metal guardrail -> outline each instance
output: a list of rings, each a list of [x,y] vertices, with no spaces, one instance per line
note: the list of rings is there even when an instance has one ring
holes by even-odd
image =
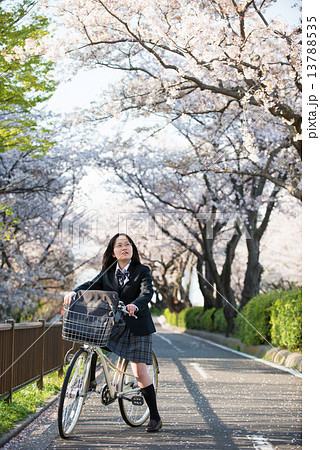
[[[42,319],[36,322],[15,323],[12,319],[0,324],[0,398],[4,398],[11,403],[12,399],[12,393],[17,390],[37,380],[38,388],[42,388],[44,375],[54,371],[59,370],[62,376],[65,354],[73,346],[72,342],[63,341],[61,334],[62,328],[62,322],[47,323]]]

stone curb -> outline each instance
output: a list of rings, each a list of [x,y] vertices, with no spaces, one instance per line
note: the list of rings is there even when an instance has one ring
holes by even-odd
[[[294,369],[301,373],[302,373],[302,355],[297,352],[291,352],[286,349],[279,347],[273,347],[269,345],[252,345],[248,346],[244,344],[238,339],[230,337],[227,337],[221,334],[199,330],[193,330],[175,326],[168,323],[163,315],[159,317],[160,324],[168,328],[179,332],[201,337],[216,343],[250,355],[256,356],[258,358],[278,364],[287,368]]]

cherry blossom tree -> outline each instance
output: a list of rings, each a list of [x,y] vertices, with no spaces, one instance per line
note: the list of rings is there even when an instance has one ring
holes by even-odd
[[[194,255],[188,251],[183,247],[179,245],[172,245],[172,242],[158,245],[150,245],[150,236],[148,236],[146,228],[146,236],[139,244],[139,250],[144,262],[148,264],[152,270],[156,299],[155,305],[160,308],[168,307],[170,311],[178,313],[185,308],[191,306],[189,297],[190,279],[185,283],[184,276],[189,268],[188,266],[194,264]]]
[[[1,250],[0,266],[1,270],[1,298],[0,315],[2,319],[10,317],[20,319],[34,312],[46,290],[49,286],[58,288],[65,280],[65,272],[69,270],[72,263],[72,256],[70,250],[61,243],[56,243],[57,231],[63,211],[67,209],[72,200],[72,191],[58,207],[58,197],[61,198],[65,183],[66,173],[56,168],[62,166],[58,153],[37,159],[32,158],[31,152],[22,152],[18,150],[10,150],[0,156],[0,171],[1,175],[0,198],[14,210],[12,217],[18,219],[11,227],[12,234],[10,239],[2,239],[0,244]],[[54,217],[53,208],[60,208],[60,214]],[[6,215],[1,219],[6,223]]]
[[[232,268],[237,246],[243,234],[246,238],[249,258],[247,271],[252,276],[244,280],[244,292],[254,293],[259,289],[261,272],[251,273],[254,264],[250,262],[255,254],[255,262],[259,263],[259,242],[266,228],[280,188],[263,178],[201,170],[205,159],[201,148],[192,141],[197,139],[189,133],[185,147],[177,149],[173,143],[164,147],[155,140],[147,145],[140,128],[140,139],[122,142],[121,138],[104,145],[99,157],[99,164],[112,169],[127,188],[128,194],[141,200],[141,215],[147,211],[162,232],[161,237],[149,236],[153,243],[157,238],[160,245],[166,240],[174,244],[172,248],[174,254],[175,243],[194,255],[196,262],[199,284],[204,300],[204,309],[223,307],[229,325],[228,333],[232,333],[233,319],[236,314],[236,300],[231,286]],[[238,161],[234,153],[234,160],[240,169],[245,159],[239,150]],[[250,245],[253,238],[255,246]],[[208,155],[206,162],[210,162]]]
[[[240,306],[242,307],[259,292],[261,276],[263,268],[259,261],[260,257],[260,242],[266,230],[273,210],[277,202],[281,189],[286,186],[287,179],[291,179],[290,186],[293,186],[295,177],[299,178],[300,171],[296,164],[296,159],[285,161],[285,142],[278,146],[279,136],[275,144],[271,141],[268,150],[264,148],[265,140],[257,138],[255,142],[251,144],[251,152],[247,152],[248,144],[242,140],[235,128],[233,132],[234,141],[230,141],[222,154],[216,151],[205,128],[197,126],[196,128],[188,124],[175,125],[191,145],[194,151],[194,155],[192,159],[184,152],[182,156],[169,164],[184,177],[197,173],[201,173],[209,186],[209,179],[214,179],[214,174],[230,174],[229,179],[234,188],[231,199],[237,203],[239,216],[243,221],[250,239],[246,239],[248,254],[247,266]],[[268,173],[268,177],[258,175],[262,172]],[[218,169],[215,165],[219,159]],[[259,158],[255,156],[259,153]]]
[[[0,153],[2,154],[13,149],[18,149],[23,152],[32,153],[34,157],[38,157],[46,152],[52,144],[47,137],[47,127],[41,122],[41,114],[36,109],[51,96],[54,89],[54,82],[49,76],[53,64],[41,57],[36,50],[42,37],[47,33],[48,19],[38,14],[33,10],[34,2],[27,0],[16,2],[0,2],[0,34],[1,38],[0,51],[0,75],[1,79],[0,100]],[[2,240],[10,238],[11,232],[10,224],[14,225],[18,219],[13,219],[13,208],[1,202],[0,207],[1,214],[5,219],[0,222],[0,232]],[[0,193],[5,192],[2,184]]]
[[[67,55],[74,71],[84,68],[104,67],[122,71],[122,79],[94,105],[92,111],[86,111],[85,118],[96,123],[115,117],[128,119],[158,117],[162,127],[170,124],[189,142],[188,150],[178,140],[177,147],[146,144],[140,129],[126,142],[113,140],[110,154],[104,144],[96,164],[114,169],[128,188],[128,193],[139,199],[165,235],[196,256],[200,287],[204,296],[206,307],[223,305],[231,333],[236,303],[230,281],[235,252],[241,236],[240,229],[242,224],[251,237],[247,239],[248,265],[242,295],[242,306],[259,288],[262,267],[259,261],[260,242],[282,189],[301,200],[301,30],[292,28],[279,21],[267,21],[265,12],[273,0],[182,0],[142,0],[117,2],[113,0],[59,1],[58,19],[65,28],[62,40],[44,40],[44,46],[59,59]],[[185,214],[186,220],[179,221],[187,236],[183,239],[158,219],[165,206],[172,213]],[[149,129],[151,135],[158,130]]]
[[[107,106],[109,113],[117,114],[123,110],[139,114],[162,113],[172,120],[178,115],[209,116],[222,113],[229,107],[237,113],[245,107],[247,116],[262,119],[270,116],[276,119],[278,126],[285,126],[288,140],[301,158],[301,29],[292,29],[284,23],[275,20],[268,22],[264,13],[274,0],[230,0],[208,1],[143,0],[131,1],[75,0],[59,2],[59,18],[67,29],[67,37],[63,35],[63,47],[58,49],[61,56],[62,50],[74,61],[74,68],[103,66],[123,71],[125,75],[118,87],[114,89],[112,103]],[[106,106],[95,112],[102,117],[106,114]],[[245,134],[250,137],[250,130],[244,130]]]

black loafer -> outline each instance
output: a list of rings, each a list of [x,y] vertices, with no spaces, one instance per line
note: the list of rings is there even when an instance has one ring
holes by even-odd
[[[96,380],[94,380],[90,381],[90,382],[88,390],[91,391],[95,391],[96,389],[97,384]]]
[[[162,422],[161,418],[158,422],[155,420],[151,419],[148,424],[146,428],[146,432],[158,432],[162,427]]]

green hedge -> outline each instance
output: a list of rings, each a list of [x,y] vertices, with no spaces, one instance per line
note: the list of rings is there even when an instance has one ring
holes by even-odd
[[[302,345],[302,339],[301,326],[302,320],[301,305],[302,301],[301,296],[301,290],[297,288],[296,289],[285,291],[277,290],[271,291],[265,294],[260,294],[249,301],[235,320],[236,329],[238,330],[238,337],[245,345],[255,345],[271,343],[272,345],[285,347],[290,351],[301,351]]]
[[[260,294],[253,298],[245,305],[240,314],[238,314],[235,320],[235,326],[238,331],[238,337],[245,345],[254,345],[267,344],[266,340],[271,343],[271,325],[270,323],[271,309],[272,304],[282,295],[282,291],[278,290],[272,291],[265,294]]]
[[[273,345],[281,346],[291,351],[302,351],[302,294],[301,290],[292,290],[294,291],[289,291],[283,296],[275,301],[271,309],[271,316],[270,320],[271,326],[271,340]]]
[[[164,314],[168,323],[178,326],[190,329],[202,329],[208,331],[213,331],[214,327],[211,317],[215,309],[216,308],[212,308],[203,313],[203,307],[196,306],[184,309],[178,315],[175,313],[170,313],[169,309],[165,310]]]
[[[177,326],[183,327],[189,329],[200,329],[208,331],[212,331],[225,332],[227,328],[227,323],[222,308],[215,311],[216,308],[211,308],[203,313],[203,307],[195,306],[183,310],[178,314],[170,312],[168,308],[163,312],[168,323]],[[215,310],[214,319],[212,322],[212,316]]]
[[[297,288],[287,291],[277,290],[271,291],[265,294],[260,294],[250,300],[247,304],[237,316],[235,320],[236,336],[246,345],[257,345],[270,343],[275,346],[280,346],[292,351],[302,351],[302,300],[301,289]],[[173,325],[183,327],[189,329],[199,329],[210,331],[225,332],[227,328],[227,324],[222,308],[217,310],[212,308],[203,313],[203,307],[196,306],[185,309],[178,314],[172,313],[167,308],[164,312],[167,322]],[[215,311],[213,322],[212,315]]]
[[[177,314],[173,312],[171,313],[167,307],[164,311],[164,315],[168,323],[169,323],[175,326],[178,326],[178,319]]]
[[[219,308],[215,313],[214,318],[213,331],[223,332],[223,333],[227,331],[227,322],[225,318],[223,308]]]
[[[188,308],[185,314],[184,319],[184,326],[187,328],[192,329],[196,329],[200,327],[199,323],[199,319],[201,314],[203,311],[203,307],[199,307],[195,306],[197,307]]]

